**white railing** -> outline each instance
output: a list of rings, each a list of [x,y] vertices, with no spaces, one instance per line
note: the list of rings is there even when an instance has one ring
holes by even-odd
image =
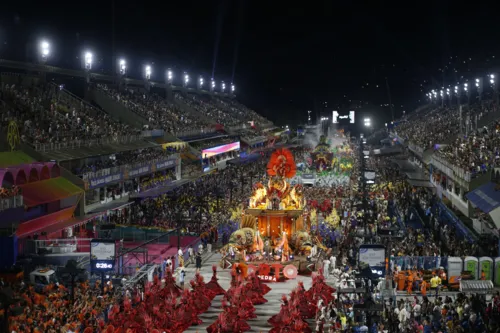
[[[462,168],[452,164],[442,157],[436,154],[431,157],[431,163],[446,174],[448,176],[454,179],[458,178],[463,180],[469,183],[472,179],[470,171],[466,171]]]

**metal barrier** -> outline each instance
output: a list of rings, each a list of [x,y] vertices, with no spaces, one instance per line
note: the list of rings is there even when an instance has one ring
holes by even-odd
[[[440,267],[447,269],[448,265],[448,257],[443,257],[435,256],[437,257],[425,256],[403,256],[399,257],[394,257],[391,261],[391,265],[397,266],[401,267],[401,270],[408,270],[416,268],[421,269],[429,270],[436,269]]]
[[[138,141],[143,140],[143,136],[129,135],[128,136],[110,137],[101,138],[97,139],[83,140],[77,140],[69,142],[55,143],[34,144],[35,150],[39,152],[43,152],[54,151],[65,149],[76,149],[84,147],[88,147],[104,145],[111,144],[127,144]]]

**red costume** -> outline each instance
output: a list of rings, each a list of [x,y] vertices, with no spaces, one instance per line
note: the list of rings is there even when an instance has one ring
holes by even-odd
[[[216,265],[213,265],[212,270],[213,270],[213,274],[210,281],[206,284],[206,288],[208,289],[217,295],[225,295],[226,293],[226,291],[219,285],[217,277],[217,269]]]

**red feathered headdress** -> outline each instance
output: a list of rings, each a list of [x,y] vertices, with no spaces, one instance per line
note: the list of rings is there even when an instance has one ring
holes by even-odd
[[[277,176],[281,177],[290,178],[294,177],[296,173],[296,165],[292,153],[287,149],[278,149],[274,151],[267,166],[267,172],[269,176]]]

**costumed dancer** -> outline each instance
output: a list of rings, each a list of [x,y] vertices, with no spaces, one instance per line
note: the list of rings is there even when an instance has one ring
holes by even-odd
[[[213,274],[210,281],[206,284],[206,288],[210,290],[216,294],[214,295],[225,295],[226,293],[226,291],[219,285],[217,275],[217,269],[216,265],[213,265],[212,268]]]

